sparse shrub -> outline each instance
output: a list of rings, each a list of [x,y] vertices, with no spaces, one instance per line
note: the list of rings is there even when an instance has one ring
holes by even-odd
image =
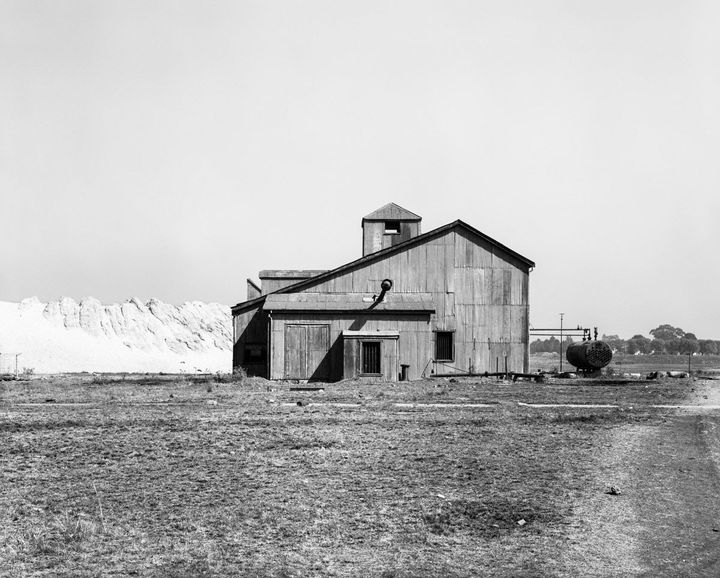
[[[52,554],[56,552],[57,545],[50,537],[45,527],[27,530],[18,540],[20,547],[32,555],[37,555]]]
[[[67,510],[63,516],[57,518],[54,524],[61,540],[66,543],[81,542],[97,534],[101,533],[102,529],[99,524],[89,519],[86,519],[80,515],[72,518]]]
[[[242,375],[234,373],[229,373],[217,372],[213,378],[216,383],[232,383],[241,381],[247,376],[243,373]]]
[[[20,535],[17,540],[20,548],[32,555],[53,555],[91,539],[95,536],[107,533],[107,529],[101,516],[99,521],[85,514],[72,514],[67,510],[59,516],[50,521],[27,530]]]
[[[34,368],[30,367],[24,367],[22,370],[22,374],[26,376],[34,375],[35,371]]]

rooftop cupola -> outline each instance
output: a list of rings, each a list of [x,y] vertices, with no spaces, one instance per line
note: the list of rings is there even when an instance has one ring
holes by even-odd
[[[362,220],[363,238],[363,257],[378,251],[401,243],[421,234],[420,225],[421,217],[393,203],[390,203],[365,216]]]

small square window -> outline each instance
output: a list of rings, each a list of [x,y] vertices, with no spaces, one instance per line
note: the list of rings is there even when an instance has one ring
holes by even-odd
[[[438,331],[436,334],[435,361],[454,361],[453,332],[444,332]]]
[[[385,225],[384,234],[400,234],[400,221],[386,221]]]

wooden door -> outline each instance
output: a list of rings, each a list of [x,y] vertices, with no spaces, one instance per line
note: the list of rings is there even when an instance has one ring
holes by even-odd
[[[306,369],[307,333],[305,326],[299,325],[285,325],[285,379],[305,379],[299,375],[305,375]]]
[[[329,378],[329,325],[313,325],[306,324],[302,325],[285,325],[285,379],[313,379],[320,380]]]

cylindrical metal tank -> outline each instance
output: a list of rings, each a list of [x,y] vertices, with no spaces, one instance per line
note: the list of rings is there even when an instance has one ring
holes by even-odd
[[[598,370],[609,364],[612,358],[612,351],[609,345],[602,341],[595,340],[573,343],[567,347],[566,354],[566,358],[569,363],[581,370],[592,371]]]

